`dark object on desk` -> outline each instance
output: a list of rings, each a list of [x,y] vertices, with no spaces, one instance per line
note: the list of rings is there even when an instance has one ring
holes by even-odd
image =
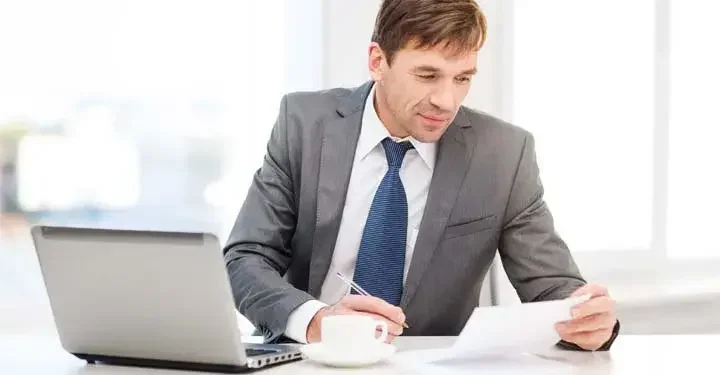
[[[104,363],[116,365],[165,368],[217,372],[244,372],[301,359],[299,348],[295,345],[244,344],[238,328],[235,309],[219,243],[214,235],[202,233],[179,233],[36,226],[31,231],[60,341],[66,351],[90,363]]]
[[[619,336],[620,324],[617,320],[610,338],[598,349],[595,351],[608,351],[611,347],[618,335]],[[584,349],[575,344],[562,340],[555,345],[562,349],[576,351],[588,351]]]
[[[74,353],[70,353],[81,359],[85,360],[92,365],[102,363],[106,363],[110,365],[138,367],[144,367],[209,372],[232,373],[239,373],[252,372],[257,369],[270,367],[286,363],[290,361],[302,359],[302,354],[297,352],[288,354],[283,354],[287,351],[278,350],[277,345],[271,345],[275,348],[260,349],[261,346],[266,346],[269,344],[246,344],[246,351],[247,363],[244,365],[236,365],[190,362],[161,360],[113,356]]]

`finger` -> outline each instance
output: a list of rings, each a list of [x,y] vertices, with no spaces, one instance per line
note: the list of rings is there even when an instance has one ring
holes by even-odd
[[[400,325],[394,322],[392,322],[378,315],[366,313],[367,314],[373,317],[373,318],[382,320],[386,322],[388,327],[388,334],[391,334],[397,336],[402,335],[403,331],[403,327]],[[376,331],[381,332],[381,328]]]
[[[558,323],[557,328],[558,332],[570,333],[589,332],[604,329],[610,329],[614,327],[616,320],[612,314],[601,314],[587,317],[566,322],[562,322]]]
[[[397,334],[390,331],[388,331],[387,338],[384,342],[389,343],[397,337],[401,335],[402,334]],[[377,338],[381,337],[382,334],[382,330],[378,330],[380,329],[376,330],[376,333],[375,337]]]
[[[374,319],[383,321],[387,324],[388,328],[388,333],[393,333],[397,335],[401,335],[403,331],[403,327],[399,324],[386,318],[386,317],[375,313],[369,312],[364,311],[354,310],[345,305],[341,304],[333,305],[331,310],[329,310],[331,315],[361,315],[368,316]]]
[[[617,321],[612,314],[598,314],[565,322],[561,322],[556,325],[556,329],[559,334],[571,334],[583,332],[590,332],[607,329],[612,329]]]
[[[339,302],[352,310],[374,313],[382,316],[389,320],[398,324],[402,324],[405,320],[405,315],[402,310],[398,307],[388,303],[380,298],[370,296],[352,295],[347,295]]]
[[[346,306],[340,306],[333,310],[333,314],[340,315],[361,315],[368,316],[374,319],[383,321],[387,324],[388,328],[388,334],[392,334],[397,336],[402,335],[404,329],[401,325],[395,322],[389,320],[383,316],[378,314],[362,311],[358,311],[350,309]],[[379,329],[376,331],[380,331]]]
[[[607,288],[603,286],[595,284],[587,284],[574,291],[571,295],[573,297],[588,294],[592,297],[608,296]]]
[[[383,321],[387,324],[388,330],[388,334],[393,334],[397,336],[401,335],[403,332],[403,327],[396,323],[389,320],[382,316],[377,314],[360,311],[352,311],[348,314],[356,314],[368,316],[374,319]],[[378,327],[377,331],[379,332],[381,331]]]
[[[603,344],[609,340],[612,334],[612,329],[605,329],[591,332],[583,332],[561,335],[561,338],[565,341],[573,343],[586,350],[598,350]]]
[[[610,313],[614,311],[615,303],[610,297],[606,296],[601,296],[589,300],[576,306],[572,310],[572,315],[574,319],[582,318],[597,314]]]

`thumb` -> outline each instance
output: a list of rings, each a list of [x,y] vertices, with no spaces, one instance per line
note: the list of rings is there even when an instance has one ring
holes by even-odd
[[[353,310],[358,311],[373,313],[383,316],[389,320],[398,323],[405,321],[405,316],[401,309],[398,307],[388,303],[380,298],[370,296],[352,295],[347,295],[340,303]]]
[[[603,296],[607,296],[608,294],[607,288],[600,285],[594,284],[587,284],[574,291],[571,295],[573,297],[589,294],[591,298]]]

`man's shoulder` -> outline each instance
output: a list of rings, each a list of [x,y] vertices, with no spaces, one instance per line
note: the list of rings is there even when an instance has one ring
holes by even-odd
[[[531,132],[517,125],[501,119],[488,113],[464,106],[462,106],[461,110],[467,122],[475,131],[479,137],[500,137],[504,139],[523,141],[527,138],[532,136]]]
[[[360,87],[334,87],[326,89],[303,91],[296,91],[288,92],[286,96],[295,100],[315,100],[319,99],[332,100],[342,100],[347,97]]]
[[[334,112],[353,92],[356,88],[337,87],[328,89],[311,91],[295,91],[287,93],[284,97],[288,112],[300,111],[301,112],[310,112],[320,116],[327,113]]]

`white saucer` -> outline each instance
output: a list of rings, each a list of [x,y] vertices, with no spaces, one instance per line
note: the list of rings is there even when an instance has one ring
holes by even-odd
[[[373,364],[388,358],[394,354],[397,348],[394,345],[379,342],[375,345],[354,350],[342,350],[326,346],[321,343],[316,343],[304,345],[300,349],[304,356],[310,360],[329,366],[336,367],[359,367]]]

